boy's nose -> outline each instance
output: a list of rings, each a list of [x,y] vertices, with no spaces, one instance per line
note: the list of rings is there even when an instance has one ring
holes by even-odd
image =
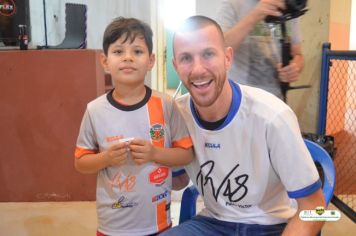
[[[130,52],[126,52],[124,55],[124,61],[132,61],[133,59],[132,53]]]

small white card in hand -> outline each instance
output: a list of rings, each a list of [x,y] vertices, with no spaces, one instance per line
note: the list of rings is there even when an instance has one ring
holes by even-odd
[[[130,138],[124,138],[119,140],[119,143],[123,143],[132,141],[134,138],[132,137],[128,137]]]

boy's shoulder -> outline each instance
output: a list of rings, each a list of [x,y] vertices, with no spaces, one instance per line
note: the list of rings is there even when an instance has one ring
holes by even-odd
[[[152,89],[152,93],[151,96],[153,97],[157,97],[162,99],[163,101],[163,102],[167,103],[171,103],[173,102],[173,98],[168,94]]]
[[[107,97],[107,93],[104,94],[96,98],[88,103],[87,106],[88,109],[94,109],[99,107],[108,102]]]

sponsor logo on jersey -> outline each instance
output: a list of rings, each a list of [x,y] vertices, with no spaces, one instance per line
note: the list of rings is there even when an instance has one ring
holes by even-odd
[[[116,173],[110,182],[112,188],[117,187],[120,191],[125,192],[131,192],[135,191],[136,181],[136,176],[131,174],[131,172],[130,172],[126,175],[120,171]]]
[[[111,137],[106,137],[106,142],[108,142],[108,143],[120,140],[122,137],[123,136],[109,136]]]
[[[237,207],[245,209],[246,208],[250,208],[253,206],[249,204],[242,205],[244,204],[238,204],[234,202],[226,202],[225,205],[228,206],[237,206]]]
[[[0,0],[0,15],[6,16],[8,17],[14,15],[16,12],[16,6],[13,0]]]
[[[112,204],[112,209],[118,209],[127,208],[131,208],[137,206],[138,204],[137,202],[129,201],[126,197],[122,196],[118,199],[118,201]]]
[[[164,130],[163,125],[159,124],[155,124],[151,126],[150,130],[150,134],[151,138],[153,141],[157,141],[161,140],[164,137],[165,133],[164,135]]]
[[[170,191],[165,191],[165,192],[158,195],[152,197],[152,202],[160,201],[160,200],[164,199],[168,196],[169,192]]]
[[[205,143],[205,148],[214,149],[220,149],[221,148],[220,143]]]
[[[169,168],[164,166],[161,166],[157,168],[150,173],[149,174],[149,182],[153,184],[160,184],[164,182],[167,178],[169,174]]]

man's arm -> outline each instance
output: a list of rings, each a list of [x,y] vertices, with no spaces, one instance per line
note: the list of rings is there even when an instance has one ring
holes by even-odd
[[[227,46],[231,46],[234,50],[238,49],[241,43],[257,23],[262,20],[268,15],[273,16],[281,16],[282,14],[280,10],[285,8],[284,0],[260,0],[252,10],[249,14],[244,17],[239,21],[235,23],[235,25],[224,33],[225,41]]]
[[[172,178],[172,186],[173,190],[175,190],[177,191],[182,189],[186,187],[187,186],[188,186],[190,180],[188,175],[186,173],[182,173],[184,174],[181,174]]]
[[[319,221],[302,221],[299,217],[299,213],[303,210],[314,210],[318,206],[322,206],[326,209],[326,205],[323,194],[321,189],[308,196],[296,199],[298,204],[298,209],[296,214],[291,218],[286,227],[282,235],[285,236],[292,236],[296,235],[301,236],[307,236],[316,235],[321,229],[324,223]]]

